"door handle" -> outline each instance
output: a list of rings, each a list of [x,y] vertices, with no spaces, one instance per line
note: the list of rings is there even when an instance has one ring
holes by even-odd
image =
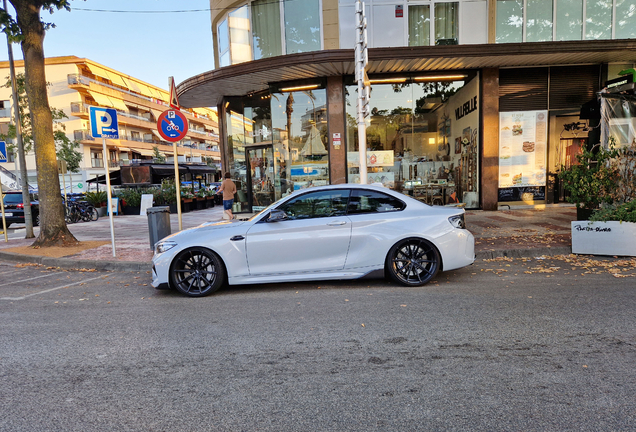
[[[337,222],[333,222],[326,224],[329,226],[341,226],[346,224],[346,221],[335,221]]]
[[[241,235],[237,235],[232,237],[229,239],[232,241],[238,241],[246,239]]]

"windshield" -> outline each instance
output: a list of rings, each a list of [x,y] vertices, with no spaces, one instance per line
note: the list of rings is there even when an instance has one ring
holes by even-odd
[[[22,194],[6,194],[4,200],[5,204],[15,204],[22,203]]]

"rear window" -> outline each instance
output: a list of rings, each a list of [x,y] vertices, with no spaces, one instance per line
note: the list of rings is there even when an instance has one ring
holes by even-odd
[[[391,196],[380,192],[360,189],[354,189],[349,202],[348,213],[351,214],[378,213],[391,212],[403,210],[405,206],[404,202]]]
[[[6,194],[5,197],[4,202],[8,204],[17,204],[22,203],[22,195],[20,194]]]

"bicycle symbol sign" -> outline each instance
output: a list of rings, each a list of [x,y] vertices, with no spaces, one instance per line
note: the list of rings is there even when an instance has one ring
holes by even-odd
[[[163,112],[158,119],[158,131],[162,138],[170,142],[174,142],[179,141],[184,138],[188,130],[188,123],[184,114],[178,110],[173,109]]]

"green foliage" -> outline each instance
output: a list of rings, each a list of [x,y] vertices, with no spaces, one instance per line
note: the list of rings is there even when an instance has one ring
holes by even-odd
[[[159,151],[158,146],[153,146],[153,159],[157,162],[161,163],[165,163],[166,161],[166,157],[162,154]]]
[[[563,183],[564,189],[569,192],[568,202],[576,204],[576,208],[595,209],[602,204],[612,204],[614,200],[612,193],[616,190],[619,180],[619,172],[611,161],[619,155],[619,151],[612,146],[608,149],[600,147],[596,153],[586,149],[576,157],[578,163],[567,168],[562,166],[559,176]]]
[[[4,8],[0,8],[0,27],[3,32],[9,35],[10,39],[14,44],[22,41],[24,37],[20,28],[14,19]],[[10,0],[12,4],[17,2],[22,3],[27,3],[30,7],[39,8],[47,11],[51,14],[56,10],[64,9],[70,11],[70,4],[68,0],[51,0],[47,1],[37,0]],[[45,31],[56,27],[54,23],[41,22]]]
[[[77,151],[80,145],[77,141],[71,141],[67,136],[65,132],[65,125],[61,122],[69,117],[62,110],[51,107],[51,111],[54,129],[54,140],[56,145],[58,158],[67,161],[67,169],[71,172],[79,172],[80,164],[83,156],[81,152]],[[26,155],[33,150],[32,120],[28,108],[28,101],[26,94],[25,75],[22,73],[16,75],[16,82],[18,98],[18,104],[24,151]],[[6,141],[15,139],[17,135],[15,124],[11,123],[8,127],[8,134],[0,134],[0,139]],[[16,153],[16,144],[7,143],[7,150]],[[11,88],[11,80],[7,76],[7,80],[3,87],[7,88]],[[47,87],[51,84],[47,82]]]
[[[155,205],[168,205],[176,203],[176,187],[174,181],[170,179],[164,179],[160,189],[155,189],[153,193],[155,201]]]
[[[127,188],[119,191],[117,197],[121,200],[123,205],[132,207],[136,207],[141,205],[141,195],[149,192],[152,193],[152,192],[145,189],[139,188]]]
[[[101,207],[103,203],[106,203],[107,199],[107,192],[105,191],[100,191],[96,192],[86,192],[85,197],[87,202],[88,202],[95,207]]]
[[[593,213],[590,218],[590,221],[609,221],[636,222],[636,200],[633,200],[626,203],[608,206],[598,210]]]

